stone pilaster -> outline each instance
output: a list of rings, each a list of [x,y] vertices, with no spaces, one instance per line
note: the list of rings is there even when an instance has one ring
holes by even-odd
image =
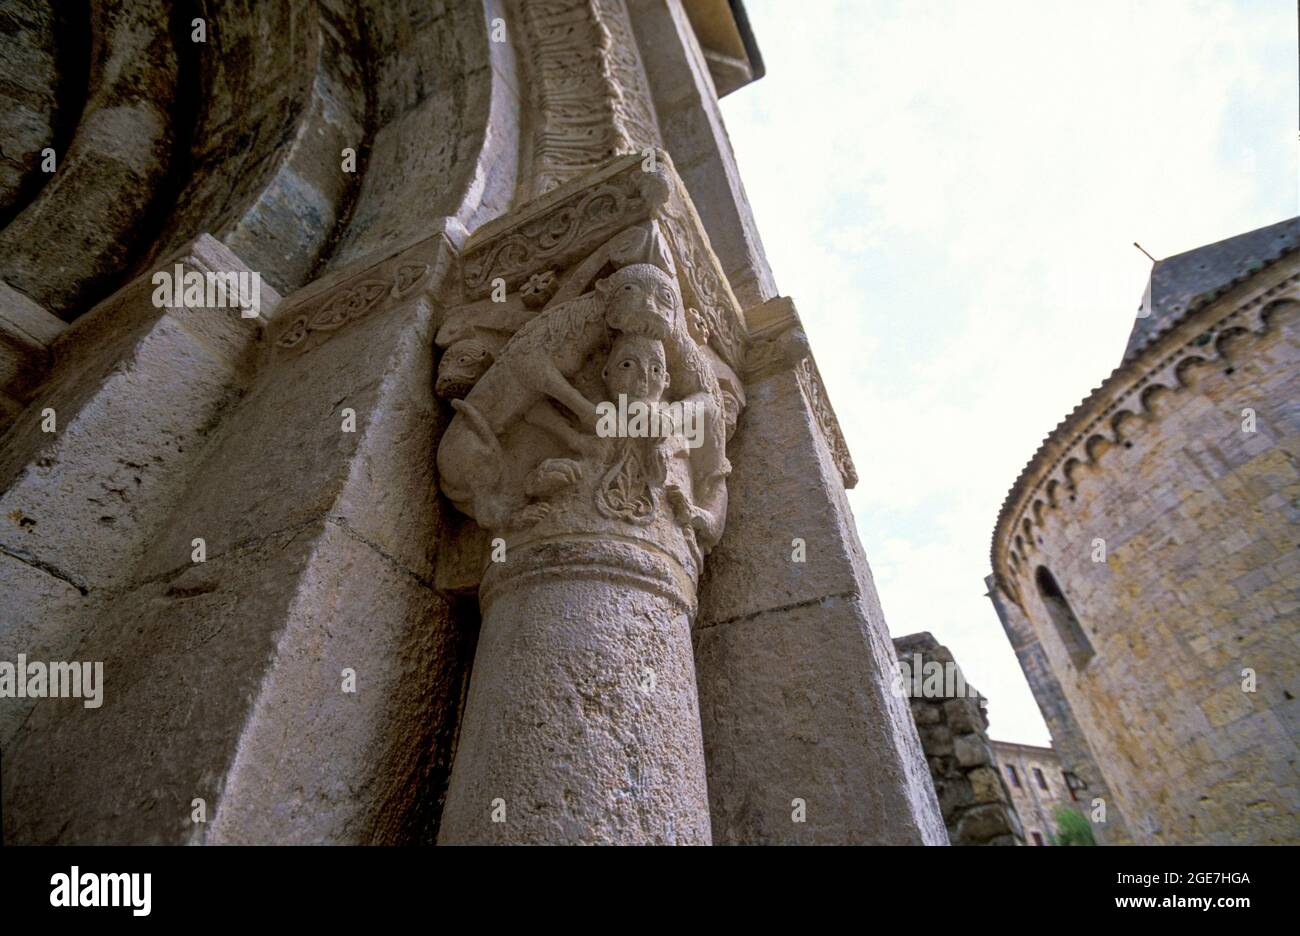
[[[110,600],[131,582],[135,567],[182,495],[220,418],[248,386],[265,317],[242,317],[240,308],[197,306],[169,308],[155,304],[151,270],[118,292],[50,341],[51,370],[38,387],[27,391],[27,407],[16,416],[0,447],[0,587],[6,596],[0,614],[0,659],[68,659]],[[178,265],[186,274],[249,273],[241,260],[206,234],[155,268],[170,276]],[[9,743],[31,706],[31,700],[10,700],[0,711],[0,745]],[[261,295],[263,316],[274,310],[278,297],[266,286]]]
[[[48,445],[54,471],[80,470],[76,484],[53,485],[38,460],[6,495],[28,498],[37,527],[56,517],[46,558],[86,583],[95,602],[65,610],[57,643],[40,642],[32,627],[53,625],[58,605],[44,600],[41,616],[20,615],[28,633],[5,631],[5,660],[24,649],[33,658],[103,661],[103,705],[87,710],[76,700],[41,700],[4,750],[5,840],[92,843],[406,843],[433,841],[468,662],[454,614],[431,584],[440,519],[431,454],[442,425],[432,394],[435,299],[455,250],[447,234],[438,234],[393,256],[332,275],[282,300],[268,321],[244,322],[231,310],[187,309],[155,320],[146,294],[131,288],[68,333],[50,392],[74,401],[79,384],[98,389]],[[123,487],[132,499],[116,531],[96,529],[94,512],[50,499],[95,496],[107,486]],[[118,448],[142,482],[117,477],[130,466],[99,459],[89,440],[113,439],[144,451]],[[109,377],[100,384],[94,371],[73,364],[98,361]],[[221,349],[242,366],[218,370]],[[76,542],[94,535],[92,551]]]
[[[694,203],[735,294],[747,310],[778,294],[722,118],[711,64],[719,60],[702,49],[693,21],[697,12],[714,19],[724,31],[723,21],[733,16],[725,0],[709,3],[693,3],[690,15],[679,0],[627,0],[647,75],[664,148],[672,154],[676,167]]]
[[[726,535],[710,558],[701,593],[701,610],[695,638],[715,843],[946,844],[947,835],[907,701],[890,691],[896,658],[843,489],[856,479],[790,300],[777,299],[747,313],[754,336],[745,373],[747,405],[729,452],[733,464]]]

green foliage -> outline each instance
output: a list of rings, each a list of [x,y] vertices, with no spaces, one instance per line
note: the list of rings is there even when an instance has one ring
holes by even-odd
[[[1064,806],[1057,806],[1054,812],[1054,817],[1057,827],[1054,844],[1065,846],[1092,846],[1097,845],[1089,820],[1076,811]]]

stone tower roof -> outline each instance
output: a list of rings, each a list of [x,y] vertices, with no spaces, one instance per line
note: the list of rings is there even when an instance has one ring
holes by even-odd
[[[1300,218],[1292,218],[1157,261],[1152,270],[1140,311],[1129,337],[1123,359],[1129,361],[1152,339],[1172,325],[1201,300],[1220,292],[1300,245]]]

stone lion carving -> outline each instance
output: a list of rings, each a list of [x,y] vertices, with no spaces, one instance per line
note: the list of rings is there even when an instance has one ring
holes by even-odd
[[[477,338],[468,338],[454,342],[443,354],[439,362],[434,393],[441,398],[451,399],[464,397],[494,362],[494,352],[487,342]]]
[[[680,332],[681,303],[671,276],[651,264],[632,264],[597,282],[595,291],[548,308],[521,328],[505,345],[464,399],[451,401],[456,413],[443,438],[436,457],[443,491],[456,507],[489,529],[502,527],[524,500],[523,491],[508,491],[503,483],[506,458],[499,439],[517,419],[536,419],[548,429],[557,421],[568,426],[555,408],[537,404],[552,401],[574,415],[580,427],[593,436],[599,415],[596,406],[570,383],[591,355],[607,343],[611,330],[665,340]]]

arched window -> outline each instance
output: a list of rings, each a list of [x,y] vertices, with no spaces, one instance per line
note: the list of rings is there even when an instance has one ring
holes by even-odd
[[[1055,578],[1045,566],[1039,566],[1036,573],[1036,582],[1039,594],[1075,666],[1080,669],[1095,655],[1095,651]]]

